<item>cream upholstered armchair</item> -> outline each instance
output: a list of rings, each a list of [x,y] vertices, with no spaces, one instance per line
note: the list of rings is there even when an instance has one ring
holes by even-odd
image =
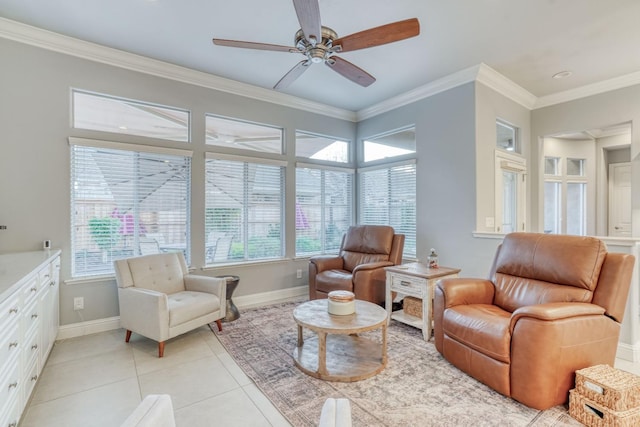
[[[129,342],[132,331],[158,342],[158,357],[163,357],[164,341],[214,321],[217,323],[218,329],[222,330],[220,319],[225,318],[226,302],[226,279],[216,278],[189,274],[185,259],[181,252],[141,256],[120,260],[114,262],[118,287],[121,326],[126,329],[126,342]]]

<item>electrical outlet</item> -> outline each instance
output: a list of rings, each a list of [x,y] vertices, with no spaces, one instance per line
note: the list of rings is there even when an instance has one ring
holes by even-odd
[[[73,303],[74,301],[74,311],[83,310],[84,308],[84,298],[82,297],[75,297]]]
[[[299,279],[302,278],[302,271],[301,269],[297,269],[296,273],[296,277]]]

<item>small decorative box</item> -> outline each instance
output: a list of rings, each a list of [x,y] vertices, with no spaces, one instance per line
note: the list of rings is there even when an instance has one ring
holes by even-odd
[[[635,427],[640,425],[640,408],[635,408],[624,411],[615,411],[603,405],[597,403],[580,394],[576,389],[570,390],[569,409],[569,413],[573,418],[590,427]]]
[[[631,409],[640,407],[640,377],[631,373],[617,369],[605,364],[603,364],[581,369],[576,371],[576,391],[588,399],[614,411],[625,411]]]
[[[346,291],[331,291],[328,295],[328,310],[329,314],[338,315],[347,315],[355,313],[355,296],[352,292]]]

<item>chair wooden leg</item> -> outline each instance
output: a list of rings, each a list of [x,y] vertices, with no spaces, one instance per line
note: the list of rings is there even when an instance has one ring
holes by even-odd
[[[219,319],[215,321],[217,322],[216,323],[218,327],[219,332],[220,331],[222,331],[222,324],[220,319]]]
[[[158,350],[159,358],[161,358],[163,357],[164,349],[165,342],[163,341],[158,343]]]
[[[128,330],[126,330],[126,333],[125,342],[128,343],[130,339],[132,331]]]

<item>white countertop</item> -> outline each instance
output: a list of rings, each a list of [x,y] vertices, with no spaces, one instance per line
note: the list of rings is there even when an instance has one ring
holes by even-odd
[[[7,298],[20,287],[23,279],[31,273],[39,270],[55,258],[60,255],[61,250],[46,250],[27,252],[0,254],[0,303]]]

